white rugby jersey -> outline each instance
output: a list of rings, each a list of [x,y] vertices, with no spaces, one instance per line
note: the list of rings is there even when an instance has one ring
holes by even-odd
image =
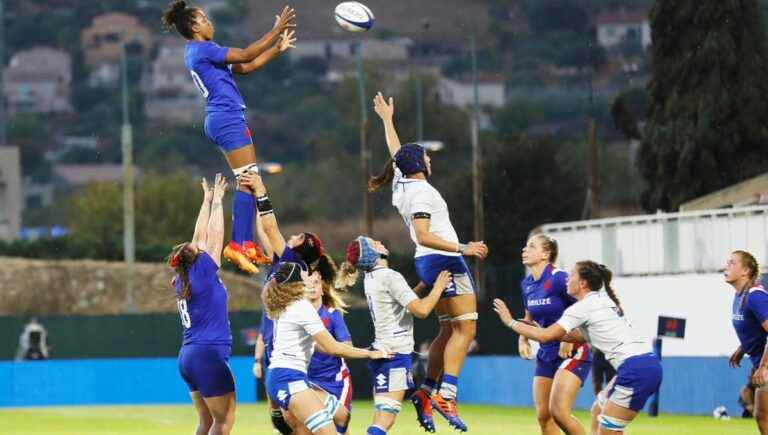
[[[423,246],[418,243],[413,225],[413,214],[421,212],[430,214],[430,232],[447,241],[455,243],[459,241],[457,234],[451,223],[447,204],[439,192],[426,180],[406,178],[399,169],[395,167],[395,174],[392,187],[393,192],[392,203],[398,210],[409,229],[411,239],[416,245],[415,258],[431,254],[438,254],[452,256],[460,256],[460,253],[437,250]]]
[[[274,320],[273,343],[273,350],[271,355],[269,368],[288,368],[298,370],[306,373],[314,348],[314,341],[312,336],[326,329],[320,318],[316,309],[306,299],[301,299],[290,304],[280,316]]]
[[[581,333],[589,344],[604,353],[607,360],[616,370],[627,359],[633,356],[648,353],[652,351],[650,344],[634,335],[630,323],[626,317],[619,316],[617,307],[605,291],[592,292],[566,309],[557,323],[568,332],[578,327]]]
[[[381,267],[365,274],[364,285],[366,297],[374,326],[375,336],[373,347],[379,349],[386,348],[392,352],[410,354],[414,350],[413,323],[413,316],[405,307],[418,298],[400,273],[389,268]]]

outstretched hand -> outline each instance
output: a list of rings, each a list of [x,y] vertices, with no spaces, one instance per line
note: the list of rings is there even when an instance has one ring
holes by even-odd
[[[297,39],[296,39],[294,30],[285,30],[279,37],[277,44],[278,51],[282,53],[286,51],[291,48],[295,48],[295,43]]]
[[[213,191],[211,187],[209,185],[206,178],[203,177],[201,183],[202,188],[203,190],[204,198],[204,202],[207,202],[206,203],[211,201],[213,197]]]
[[[392,120],[394,113],[394,102],[391,96],[387,101],[381,92],[378,92],[374,99],[374,109],[375,111],[383,121]]]
[[[273,29],[277,29],[280,34],[285,30],[289,28],[295,28],[296,26],[294,21],[296,17],[295,10],[289,6],[285,6],[280,15],[276,15],[275,25],[274,23]]]
[[[215,177],[212,196],[212,201],[220,201],[222,200],[227,189],[228,185],[227,181],[225,177],[223,177],[221,173],[217,173]]]
[[[507,306],[501,299],[496,298],[493,302],[494,310],[498,315],[500,319],[504,325],[508,325],[513,319],[512,315]]]

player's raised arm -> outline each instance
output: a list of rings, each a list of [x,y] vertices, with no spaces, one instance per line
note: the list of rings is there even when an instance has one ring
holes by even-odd
[[[246,75],[256,70],[261,68],[278,56],[291,48],[295,48],[295,44],[296,40],[295,35],[295,31],[291,30],[285,30],[278,38],[273,45],[250,62],[232,65],[232,72],[237,74]]]
[[[207,250],[208,226],[211,203],[213,196],[213,189],[208,184],[207,180],[203,178],[201,183],[203,191],[203,202],[201,206],[195,226],[194,234],[192,240],[192,244],[196,249],[203,250]]]
[[[227,180],[220,174],[216,174],[213,190],[211,205],[210,217],[208,223],[208,235],[206,243],[207,247],[206,251],[218,266],[221,266],[221,256],[223,248],[225,226],[222,200],[227,189]]]
[[[282,255],[286,247],[286,241],[279,228],[271,202],[268,197],[266,188],[260,176],[255,174],[250,173],[242,176],[239,181],[243,184],[250,187],[254,193],[261,223],[264,232],[274,253],[279,257]]]
[[[275,45],[276,40],[287,30],[295,27],[295,10],[288,6],[285,6],[281,14],[276,18],[276,22],[273,28],[258,40],[252,43],[243,49],[231,47],[227,52],[225,60],[227,64],[239,64],[251,62]]]
[[[401,147],[401,143],[395,128],[393,119],[394,115],[394,101],[392,97],[385,99],[381,92],[378,92],[374,99],[374,109],[383,122],[385,132],[386,142],[391,156],[393,157]]]

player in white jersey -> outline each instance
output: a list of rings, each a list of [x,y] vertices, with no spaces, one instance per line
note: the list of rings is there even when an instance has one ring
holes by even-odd
[[[311,387],[306,373],[316,343],[323,353],[353,359],[385,359],[390,357],[389,351],[383,349],[370,351],[353,347],[336,341],[327,330],[314,307],[305,298],[305,286],[303,280],[306,276],[299,264],[286,262],[281,264],[271,280],[266,285],[263,292],[264,305],[268,315],[274,321],[273,346],[266,387],[271,400],[300,421],[313,433],[324,435],[335,435],[334,418],[338,408],[338,400],[332,395],[326,395],[324,401]]]
[[[440,322],[440,332],[430,346],[427,378],[412,398],[422,426],[426,431],[435,431],[432,419],[432,406],[447,419],[450,425],[464,432],[468,429],[459,417],[456,408],[458,376],[469,348],[476,335],[477,305],[472,277],[463,256],[486,258],[488,247],[481,241],[461,244],[450,220],[447,204],[440,194],[427,180],[431,173],[431,162],[423,147],[416,143],[401,144],[393,122],[394,106],[392,98],[387,101],[379,92],[374,100],[374,109],[383,121],[388,147],[392,158],[385,167],[384,173],[370,180],[369,191],[377,190],[392,182],[393,193],[392,203],[398,210],[409,229],[410,235],[416,245],[415,264],[419,279],[430,288],[441,271],[448,270],[452,276],[451,282],[444,292],[437,306]],[[439,390],[436,382],[442,372]]]
[[[650,345],[633,334],[631,325],[625,317],[619,301],[611,287],[612,272],[603,265],[590,261],[580,261],[573,267],[568,279],[568,293],[578,301],[566,309],[558,321],[545,329],[513,319],[504,302],[499,299],[494,300],[494,308],[503,323],[521,335],[541,343],[557,341],[585,342],[604,353],[607,360],[617,370],[617,375],[598,396],[592,409],[592,433],[607,434],[621,433],[643,407],[650,396],[658,392],[662,379],[662,368],[657,356],[652,353]]]
[[[346,262],[342,264],[338,287],[352,286],[356,282],[359,270],[365,272],[364,287],[375,331],[375,340],[372,347],[376,349],[386,348],[395,354],[392,360],[377,360],[369,362],[369,371],[374,393],[375,411],[372,424],[367,430],[367,435],[385,435],[394,424],[407,391],[414,387],[411,369],[414,346],[413,329],[413,317],[426,318],[439,301],[442,293],[450,282],[450,273],[444,270],[439,274],[428,296],[421,300],[399,272],[389,268],[388,259],[389,251],[382,243],[367,237],[361,236],[348,244]]]

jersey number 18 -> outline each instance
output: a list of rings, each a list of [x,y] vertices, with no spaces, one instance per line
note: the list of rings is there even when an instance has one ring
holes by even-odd
[[[181,320],[182,325],[187,329],[191,327],[191,319],[188,310],[187,301],[183,299],[177,299],[177,305]]]

